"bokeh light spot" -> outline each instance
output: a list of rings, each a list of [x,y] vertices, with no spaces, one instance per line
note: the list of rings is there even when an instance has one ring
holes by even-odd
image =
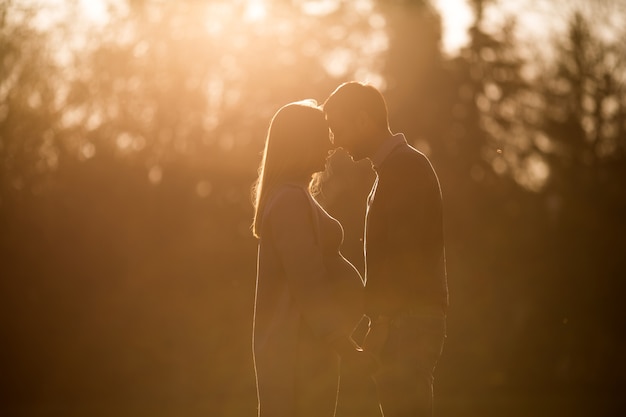
[[[162,180],[163,174],[162,168],[158,165],[153,165],[149,170],[148,174],[148,178],[151,184],[156,185],[160,184],[161,180]]]
[[[204,180],[197,182],[196,189],[196,193],[199,197],[204,198],[208,197],[211,194],[212,190],[212,185],[209,181],[205,180]]]

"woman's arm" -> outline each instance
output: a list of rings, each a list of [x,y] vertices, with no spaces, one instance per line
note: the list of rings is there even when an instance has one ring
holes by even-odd
[[[270,237],[279,256],[285,275],[290,295],[307,323],[318,336],[329,341],[337,336],[338,329],[334,309],[330,308],[331,290],[329,277],[325,267],[322,249],[318,241],[313,212],[305,189],[294,186],[288,186],[278,192],[271,205],[267,207],[269,234],[264,230],[264,238]]]

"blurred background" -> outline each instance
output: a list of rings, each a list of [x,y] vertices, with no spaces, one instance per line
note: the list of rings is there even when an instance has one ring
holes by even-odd
[[[450,297],[449,336],[436,375],[436,415],[441,416],[617,416],[626,409],[626,316],[622,306],[626,283],[626,3],[619,0],[353,0],[3,0],[0,11],[0,416],[256,416],[256,397],[251,350],[252,313],[255,282],[256,241],[251,234],[250,188],[255,178],[269,119],[282,104],[309,97],[323,102],[339,83],[355,79],[379,86],[388,100],[391,125],[431,159],[443,188]],[[354,164],[340,151],[331,160],[320,201],[345,227],[344,255],[362,270],[361,238],[366,197],[374,177],[367,162]]]

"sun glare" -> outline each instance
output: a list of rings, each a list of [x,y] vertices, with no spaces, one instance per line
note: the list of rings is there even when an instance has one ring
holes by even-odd
[[[248,0],[246,9],[244,15],[244,19],[247,21],[260,21],[264,19],[267,14],[265,2],[264,0]]]
[[[469,42],[468,29],[474,20],[473,13],[466,0],[434,0],[435,7],[440,13],[442,18],[443,32],[442,46],[445,53],[452,55],[457,53],[459,49],[465,46]]]
[[[100,24],[101,25],[107,23],[109,19],[109,15],[107,10],[106,5],[104,0],[80,0],[79,3],[82,11],[85,17],[90,21],[96,24]]]
[[[329,14],[337,10],[340,5],[336,0],[319,0],[317,1],[306,1],[301,5],[303,12],[309,15],[314,16],[321,16]]]

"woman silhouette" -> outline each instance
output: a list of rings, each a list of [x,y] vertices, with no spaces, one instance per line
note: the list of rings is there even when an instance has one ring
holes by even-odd
[[[260,417],[332,417],[335,412],[338,385],[339,356],[348,367],[367,367],[369,360],[349,336],[363,315],[362,297],[363,282],[357,270],[341,254],[339,249],[343,239],[343,230],[339,222],[330,216],[314,199],[311,192],[320,173],[324,170],[331,145],[325,116],[313,99],[285,105],[276,112],[270,124],[258,178],[253,190],[254,212],[253,233],[259,240],[253,335],[253,349]]]

